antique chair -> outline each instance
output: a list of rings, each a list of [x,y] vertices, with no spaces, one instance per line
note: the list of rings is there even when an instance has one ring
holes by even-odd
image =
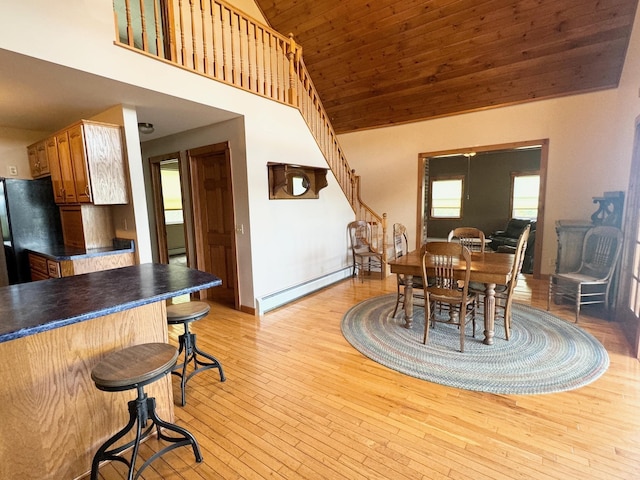
[[[462,245],[452,242],[429,242],[424,247],[424,254],[422,262],[423,278],[428,278],[429,281],[424,290],[425,294],[425,328],[423,341],[425,345],[428,338],[429,324],[434,328],[436,322],[440,321],[445,323],[457,325],[460,333],[460,351],[464,353],[465,327],[471,317],[474,339],[476,326],[475,317],[475,295],[468,290],[471,266],[471,255],[468,249]],[[447,319],[436,317],[435,302],[446,304],[450,306]]]
[[[365,271],[369,273],[379,270],[382,279],[383,260],[383,256],[381,252],[377,252],[371,245],[371,226],[365,221],[360,220],[348,223],[348,229],[351,245],[353,264],[353,277],[357,274],[361,281],[363,281],[363,275]]]
[[[511,310],[513,295],[522,267],[530,233],[530,227],[528,224],[519,237],[514,253],[514,260],[509,283],[506,285],[497,285],[495,289],[496,311],[500,309],[502,310],[506,340],[510,340]],[[484,296],[485,290],[484,285],[476,282],[470,282],[470,290],[477,295],[478,302],[476,306],[478,306],[481,296]]]
[[[480,252],[484,252],[485,248],[485,237],[484,232],[474,227],[459,227],[450,231],[448,235],[448,241],[450,242],[457,239],[460,244],[465,246],[472,252],[476,251]]]
[[[583,241],[581,265],[577,271],[550,275],[549,283],[547,309],[550,310],[551,301],[558,302],[563,299],[567,299],[575,303],[575,310],[576,324],[579,319],[581,305],[590,304],[603,304],[607,310],[610,305],[610,295],[612,279],[620,256],[623,236],[621,231],[617,227],[603,226],[597,226],[587,232]]]
[[[397,223],[393,225],[393,235],[394,259],[400,258],[408,253],[408,242],[406,234],[406,227],[401,224]],[[392,317],[396,315],[399,306],[402,301],[403,308],[405,299],[404,297],[405,277],[403,274],[397,274],[397,294],[395,306]],[[414,298],[420,298],[423,296],[415,290],[423,290],[423,278],[414,276],[413,278]],[[423,305],[420,301],[419,305]]]

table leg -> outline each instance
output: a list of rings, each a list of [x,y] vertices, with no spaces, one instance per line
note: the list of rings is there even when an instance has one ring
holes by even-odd
[[[412,323],[413,319],[413,275],[406,274],[404,278],[405,279],[404,294],[405,325],[403,326],[406,328],[411,328]]]
[[[483,343],[487,345],[493,345],[495,314],[495,291],[496,283],[487,283],[485,286],[485,294],[484,317],[484,332],[485,338]]]

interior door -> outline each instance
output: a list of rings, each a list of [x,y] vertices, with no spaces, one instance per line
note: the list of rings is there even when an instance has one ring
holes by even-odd
[[[239,300],[236,249],[235,226],[230,153],[227,142],[194,149],[188,151],[192,193],[194,224],[194,240],[196,252],[196,264],[198,269],[212,273],[222,279],[222,285],[202,292],[203,297],[239,308]]]
[[[624,222],[624,247],[620,273],[620,288],[618,292],[616,318],[623,323],[625,331],[634,351],[635,358],[640,358],[640,224],[639,220],[640,216],[640,123],[636,127],[634,145]]]

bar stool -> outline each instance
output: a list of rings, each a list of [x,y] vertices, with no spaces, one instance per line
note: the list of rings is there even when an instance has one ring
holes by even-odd
[[[98,480],[99,463],[106,460],[120,461],[129,467],[127,480],[137,479],[149,464],[165,453],[178,447],[192,445],[196,462],[202,462],[203,458],[195,437],[185,429],[177,425],[161,420],[156,413],[155,397],[148,397],[144,390],[144,386],[160,379],[172,370],[178,358],[178,353],[174,346],[163,343],[148,343],[134,346],[109,354],[92,369],[91,377],[97,388],[104,391],[113,392],[137,389],[137,399],[128,402],[130,418],[128,424],[104,443],[98,450],[93,459],[91,473],[91,480]],[[172,443],[153,455],[134,473],[140,442],[151,434],[155,426],[158,439]],[[136,431],[135,439],[118,447],[112,446],[135,427]],[[131,447],[133,447],[130,461],[119,455]],[[167,436],[160,428],[176,433],[178,436]],[[147,427],[148,420],[151,420],[151,425]]]
[[[206,302],[192,301],[193,302],[180,303],[167,306],[167,320],[169,325],[183,324],[184,328],[184,334],[179,335],[179,345],[178,356],[184,351],[184,361],[174,367],[172,374],[181,378],[181,401],[182,406],[186,405],[186,383],[196,374],[209,369],[215,368],[219,369],[220,379],[223,383],[226,379],[221,364],[214,356],[204,352],[197,347],[196,340],[196,335],[189,331],[189,324],[206,316],[210,312],[210,307]],[[193,361],[194,370],[187,375],[187,365]],[[202,358],[206,359],[204,362]]]

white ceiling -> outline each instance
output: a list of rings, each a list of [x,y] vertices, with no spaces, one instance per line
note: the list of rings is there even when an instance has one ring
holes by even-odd
[[[237,114],[162,94],[87,73],[0,49],[0,63],[3,67],[0,76],[0,126],[52,133],[80,119],[89,118],[119,104],[134,106],[138,114],[138,121],[154,124],[155,130],[154,134],[141,136],[144,141],[227,120],[238,116]]]

